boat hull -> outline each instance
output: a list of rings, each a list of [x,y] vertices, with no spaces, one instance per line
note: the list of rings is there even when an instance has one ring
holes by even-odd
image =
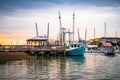
[[[103,53],[106,55],[115,55],[115,52],[105,52],[107,53]]]
[[[85,48],[83,47],[79,47],[74,49],[68,50],[66,51],[66,55],[69,56],[84,56],[85,50]]]

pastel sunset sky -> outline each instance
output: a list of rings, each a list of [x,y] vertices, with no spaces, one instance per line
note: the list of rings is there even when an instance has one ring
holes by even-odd
[[[72,19],[73,11],[75,14],[75,37],[77,40],[77,29],[79,28],[81,38],[84,39],[85,35],[85,29],[87,29],[87,40],[90,39],[94,38],[94,29],[95,27],[96,34],[96,38],[103,37],[104,35],[104,22],[106,22],[107,36],[112,37],[116,36],[115,35],[115,31],[117,33],[117,37],[120,37],[120,0],[0,0],[0,44],[26,44],[26,39],[37,36],[36,35],[35,22],[39,23],[38,24],[39,35],[46,35],[47,31],[47,27],[48,21],[50,24],[50,39],[57,39],[57,35],[59,31],[59,26],[58,11],[60,11],[61,12],[62,26],[68,29],[72,30]]]

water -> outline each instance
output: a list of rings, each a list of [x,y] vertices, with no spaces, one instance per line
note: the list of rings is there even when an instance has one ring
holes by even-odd
[[[14,61],[8,62],[4,64],[0,64],[0,80],[120,80],[120,54],[116,54],[115,56],[105,56],[104,54],[100,53],[88,53],[83,57],[78,56],[60,57],[42,57],[36,58],[38,57],[33,57],[32,59],[28,60],[24,60]]]

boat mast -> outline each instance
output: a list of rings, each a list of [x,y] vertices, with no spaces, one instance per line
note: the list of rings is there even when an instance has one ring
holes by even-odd
[[[69,29],[68,28],[69,38],[69,45],[71,42],[71,33]]]
[[[78,41],[80,41],[80,39],[79,28],[77,29],[78,31]]]
[[[60,11],[58,12],[59,18],[60,27],[59,30],[60,42],[61,46],[63,43],[63,34],[62,27],[61,18]]]
[[[95,27],[94,29],[94,41],[95,39]]]
[[[85,40],[86,42],[87,34],[87,29],[85,29]]]
[[[104,22],[105,34],[105,43],[106,41],[106,22]]]
[[[49,22],[48,25],[47,34],[47,38],[49,41]]]
[[[36,35],[38,38],[38,29],[37,22],[35,23],[36,29]]]
[[[62,26],[61,19],[60,10],[58,14],[59,14],[59,18],[60,28],[61,31]]]
[[[104,22],[105,32],[105,38],[106,36],[106,22]]]
[[[115,37],[117,37],[117,31],[115,31]]]
[[[73,43],[75,38],[74,35],[74,30],[75,18],[75,14],[73,12]]]

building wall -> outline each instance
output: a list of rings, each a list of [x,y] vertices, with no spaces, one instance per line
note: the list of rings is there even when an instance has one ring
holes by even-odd
[[[98,39],[101,41],[99,42],[109,42],[116,43],[120,42],[120,38],[118,37],[102,37]]]

